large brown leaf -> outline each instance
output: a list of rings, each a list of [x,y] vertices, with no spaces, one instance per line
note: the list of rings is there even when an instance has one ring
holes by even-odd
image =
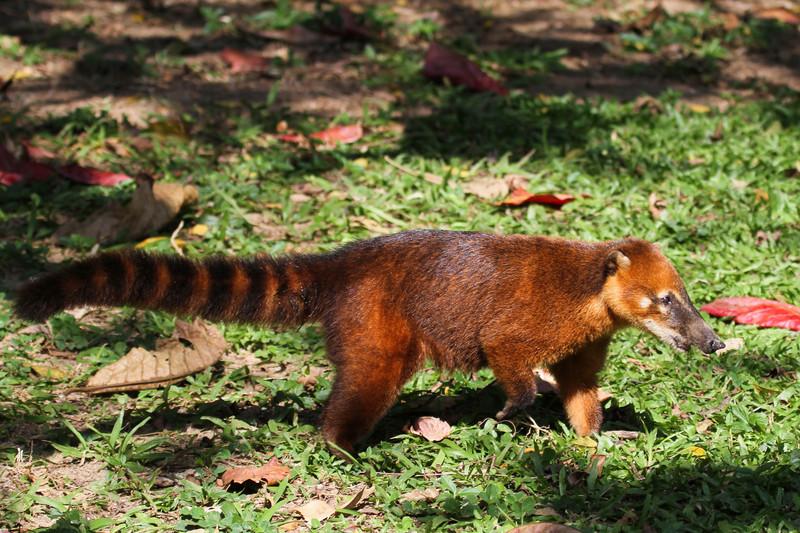
[[[178,320],[172,337],[158,342],[156,350],[152,351],[137,347],[132,349],[120,359],[100,369],[95,375],[88,379],[85,387],[69,389],[68,392],[86,392],[94,394],[119,391],[128,391],[152,388],[178,381],[213,364],[221,358],[226,346],[226,341],[220,332],[213,326],[197,318],[192,324]],[[192,347],[185,346],[181,340],[191,343]]]
[[[259,467],[242,467],[227,469],[217,481],[217,486],[226,487],[232,484],[242,484],[248,481],[258,483],[265,481],[267,485],[273,485],[280,482],[290,474],[290,469],[279,462],[278,457],[272,457],[267,463]]]
[[[146,176],[137,180],[138,188],[132,195],[130,203],[123,206],[113,200],[95,212],[82,222],[72,221],[62,225],[53,236],[57,238],[75,234],[92,238],[102,243],[114,242],[124,238],[131,240],[138,240],[168,224],[179,212],[182,207],[197,200],[199,191],[193,186],[183,186],[178,183],[169,183],[155,182]]]

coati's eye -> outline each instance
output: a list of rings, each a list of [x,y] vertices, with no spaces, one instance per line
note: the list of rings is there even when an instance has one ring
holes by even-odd
[[[671,305],[672,301],[671,297],[669,295],[661,298],[660,299],[660,303],[665,306],[667,306]]]

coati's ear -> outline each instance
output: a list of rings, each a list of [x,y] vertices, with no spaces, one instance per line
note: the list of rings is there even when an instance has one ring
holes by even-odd
[[[624,272],[630,267],[631,263],[630,259],[625,254],[618,250],[614,250],[607,256],[605,264],[605,270],[607,275],[613,275],[620,271]]]

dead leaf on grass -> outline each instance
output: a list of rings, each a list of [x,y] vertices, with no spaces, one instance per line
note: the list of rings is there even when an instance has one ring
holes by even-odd
[[[695,428],[698,433],[701,434],[707,434],[709,429],[713,424],[712,420],[706,419],[696,424]]]
[[[93,394],[120,391],[127,391],[153,388],[180,380],[213,364],[221,358],[226,346],[226,341],[220,332],[213,326],[197,318],[192,324],[177,320],[173,337],[158,341],[154,352],[136,346],[120,359],[100,369],[95,375],[88,379],[85,387],[68,389],[68,392],[85,392]],[[191,343],[193,348],[186,347],[181,340]]]
[[[310,501],[304,505],[295,509],[295,512],[299,513],[308,523],[311,523],[313,519],[317,519],[320,523],[336,513],[336,509],[327,503],[321,500],[316,499]]]
[[[655,192],[650,194],[648,200],[648,204],[649,210],[654,219],[660,219],[663,215],[666,210],[666,202],[663,200],[658,198]]]
[[[476,195],[480,198],[488,200],[506,196],[509,192],[509,186],[506,180],[502,178],[484,177],[479,177],[467,183],[464,188],[465,192]]]
[[[538,523],[530,524],[519,526],[508,531],[507,533],[580,533],[580,530],[561,524],[540,522]]]
[[[638,431],[626,430],[613,430],[611,431],[606,431],[602,434],[609,436],[615,437],[618,439],[623,440],[636,439],[642,434]]]
[[[150,177],[137,178],[138,188],[134,192],[129,203],[123,206],[113,200],[95,212],[82,222],[72,221],[64,224],[53,234],[56,239],[71,235],[80,235],[94,239],[102,243],[114,242],[124,237],[129,240],[138,240],[163,227],[177,215],[183,206],[195,202],[198,198],[197,189],[192,185],[184,186],[178,183],[154,183]]]
[[[290,469],[284,465],[280,463],[277,457],[272,457],[267,463],[259,467],[242,467],[227,469],[216,482],[219,487],[227,487],[232,484],[242,484],[248,481],[258,483],[265,481],[267,485],[276,485],[290,474]]]
[[[370,487],[365,485],[361,487],[359,491],[346,501],[339,509],[353,510],[360,506],[363,502],[367,500],[375,491],[375,487]]]
[[[436,500],[440,493],[438,489],[432,488],[427,488],[425,489],[415,489],[410,492],[405,493],[401,495],[400,500],[401,502],[405,501],[414,502],[421,501],[432,502]]]
[[[450,436],[451,428],[448,423],[438,418],[426,416],[418,418],[406,431],[411,434],[421,436],[431,442],[438,442]]]

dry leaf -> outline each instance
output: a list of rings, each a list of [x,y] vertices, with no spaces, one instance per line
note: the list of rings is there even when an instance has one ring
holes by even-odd
[[[702,421],[698,423],[697,423],[695,427],[697,432],[701,434],[705,434],[709,432],[708,430],[713,424],[712,420],[706,419]]]
[[[178,183],[154,183],[151,178],[145,177],[137,180],[138,186],[127,205],[122,206],[113,200],[95,212],[82,222],[73,221],[62,225],[53,235],[56,239],[70,235],[80,235],[94,239],[102,243],[112,242],[125,238],[129,240],[138,240],[168,224],[179,212],[184,205],[195,202],[198,198],[197,189],[191,185],[183,186]]]
[[[465,192],[476,195],[480,198],[487,200],[506,196],[509,192],[509,186],[505,179],[486,177],[478,178],[466,184],[464,188]]]
[[[744,346],[744,342],[743,338],[730,338],[724,340],[725,348],[722,349],[715,352],[715,355],[719,355],[735,350],[740,350]]]
[[[538,523],[530,524],[519,526],[508,531],[507,533],[581,533],[580,530],[561,524],[540,522]]]
[[[657,198],[655,191],[649,195],[648,204],[650,212],[654,219],[660,219],[663,215],[666,209],[666,204],[664,200]]]
[[[214,364],[221,357],[226,345],[225,339],[215,327],[197,318],[192,324],[178,320],[172,337],[158,341],[156,351],[151,351],[136,347],[120,359],[100,369],[95,375],[88,379],[85,387],[69,389],[69,392],[86,392],[94,394],[116,391],[140,390],[174,382]],[[194,348],[189,348],[182,343],[181,339],[190,342]]]
[[[418,418],[411,427],[407,429],[408,433],[420,436],[431,442],[437,442],[449,437],[451,430],[450,424],[438,418],[426,416]]]
[[[340,509],[352,510],[358,507],[365,501],[375,492],[375,488],[373,487],[362,486],[360,490],[343,504]]]
[[[272,457],[266,464],[260,467],[243,467],[227,469],[217,481],[217,486],[226,487],[232,484],[242,484],[248,481],[259,483],[265,480],[267,485],[273,485],[280,482],[290,474],[290,469],[280,463],[276,457]]]
[[[602,473],[604,463],[607,459],[607,455],[603,454],[599,454],[595,453],[590,455],[591,466],[586,470],[587,474],[591,472],[592,465],[596,467],[597,475],[599,478]]]
[[[298,513],[310,524],[314,518],[321,522],[333,515],[336,511],[336,509],[325,502],[321,500],[312,500],[294,510]]]
[[[69,376],[68,372],[60,368],[50,365],[28,364],[28,366],[39,376],[51,379],[56,380],[62,379]]]
[[[606,431],[602,434],[610,436],[615,437],[622,440],[631,439],[635,439],[639,437],[641,433],[637,431],[627,430],[615,430],[611,431]]]
[[[401,503],[403,501],[415,502],[420,501],[433,502],[439,497],[439,490],[434,488],[427,488],[422,490],[418,489],[414,489],[413,491],[402,494],[400,498]]]

